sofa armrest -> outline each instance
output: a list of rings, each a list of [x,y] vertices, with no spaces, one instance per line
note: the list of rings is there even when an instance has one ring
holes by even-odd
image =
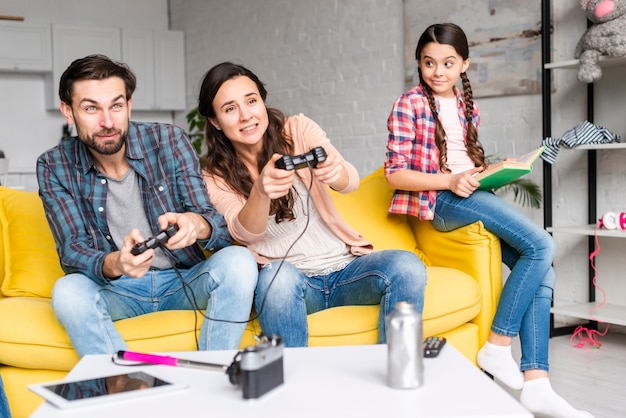
[[[500,242],[496,236],[485,229],[481,221],[450,232],[441,232],[436,230],[429,221],[421,221],[409,216],[409,222],[414,233],[418,249],[423,252],[434,266],[448,267],[457,269],[471,275],[477,282],[481,290],[483,299],[481,310],[476,318],[472,321],[479,326],[479,337],[481,346],[487,339],[502,288],[502,263]]]

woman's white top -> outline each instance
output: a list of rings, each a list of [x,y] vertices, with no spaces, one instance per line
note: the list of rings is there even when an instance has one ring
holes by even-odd
[[[307,188],[297,175],[294,184],[296,194],[293,211],[296,218],[292,221],[284,221],[276,223],[274,214],[269,217],[267,229],[263,239],[253,244],[254,251],[273,261],[284,259],[299,269],[308,276],[328,274],[342,269],[356,257],[350,253],[348,246],[332,232],[321,218],[309,195]]]

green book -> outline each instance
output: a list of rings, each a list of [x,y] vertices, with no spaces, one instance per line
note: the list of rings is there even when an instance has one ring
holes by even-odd
[[[532,171],[534,162],[541,154],[545,149],[545,145],[515,159],[502,161],[490,165],[483,171],[474,176],[480,183],[479,190],[491,190],[502,186]]]

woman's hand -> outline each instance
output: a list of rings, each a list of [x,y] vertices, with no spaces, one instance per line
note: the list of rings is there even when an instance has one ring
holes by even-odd
[[[338,152],[330,152],[322,162],[318,162],[316,168],[312,170],[315,177],[321,182],[328,185],[336,190],[341,190],[346,187],[348,181],[346,170],[342,163],[344,160]]]
[[[484,169],[481,167],[477,167],[470,170],[464,172],[451,175],[450,180],[449,190],[456,194],[457,196],[465,198],[469,197],[479,186],[480,184],[474,177],[474,175],[482,171]]]
[[[282,157],[280,154],[274,154],[259,174],[259,176],[256,180],[254,186],[259,193],[271,200],[280,198],[288,194],[295,178],[295,170],[288,170],[280,169],[275,167],[276,161]]]

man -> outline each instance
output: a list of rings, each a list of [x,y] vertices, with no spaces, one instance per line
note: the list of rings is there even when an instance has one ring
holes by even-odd
[[[130,122],[132,96],[136,83],[135,76],[125,64],[117,63],[102,55],[91,55],[73,62],[61,76],[59,91],[62,113],[70,125],[75,125],[77,134],[41,155],[37,162],[38,183],[47,218],[55,238],[62,266],[67,275],[58,280],[53,289],[52,304],[56,317],[65,328],[78,355],[112,353],[128,348],[114,325],[114,321],[157,311],[181,309],[207,309],[199,340],[199,349],[232,349],[238,347],[250,311],[257,278],[257,265],[250,252],[243,247],[233,246],[223,218],[212,206],[201,174],[197,155],[186,134],[182,129],[166,124]],[[165,248],[149,249],[135,256],[131,251],[133,246],[175,224],[179,230],[168,239]],[[214,254],[207,260],[200,246]]]

